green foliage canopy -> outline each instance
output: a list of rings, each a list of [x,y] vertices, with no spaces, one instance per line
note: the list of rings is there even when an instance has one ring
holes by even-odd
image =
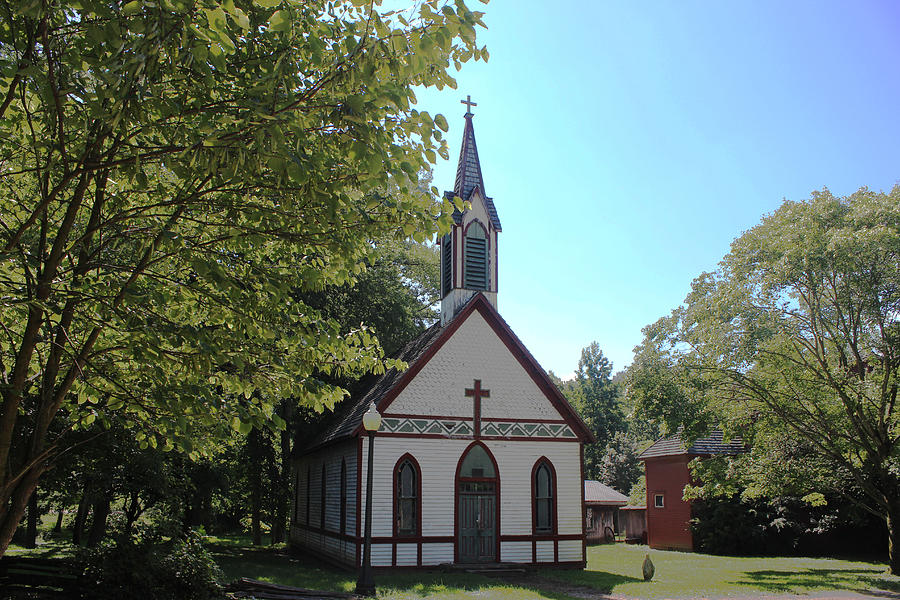
[[[630,388],[643,412],[666,422],[670,430],[683,426],[685,438],[695,437],[714,424],[744,437],[754,450],[719,473],[738,471],[760,493],[777,493],[789,486],[817,494],[809,498],[820,498],[825,486],[856,500],[888,522],[892,572],[900,573],[900,421],[896,408],[900,363],[900,185],[887,193],[862,189],[847,197],[836,197],[826,190],[814,193],[808,201],[786,203],[736,240],[717,271],[697,277],[684,304],[646,330],[630,375]]]
[[[378,1],[237,0],[161,1],[74,0],[67,2],[0,2],[0,374],[0,553],[5,549],[32,489],[68,430],[115,417],[131,424],[139,443],[201,453],[193,434],[196,428],[234,427],[244,432],[254,425],[280,424],[273,408],[286,396],[321,409],[345,394],[319,376],[384,368],[377,341],[363,328],[347,332],[296,298],[295,293],[351,281],[362,271],[370,240],[393,235],[422,240],[449,227],[450,207],[414,191],[418,173],[446,153],[446,119],[414,109],[413,86],[455,86],[448,68],[488,54],[475,43],[482,15],[457,2],[426,0],[407,12],[382,10]]]

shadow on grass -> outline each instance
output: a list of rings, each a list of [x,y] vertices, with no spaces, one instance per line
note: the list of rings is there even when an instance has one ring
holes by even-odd
[[[350,592],[354,590],[358,573],[354,570],[341,569],[307,554],[292,554],[285,548],[267,546],[253,547],[240,538],[216,538],[205,544],[225,575],[226,583],[243,577],[279,584],[322,591]],[[520,577],[499,579],[476,574],[436,570],[425,571],[377,570],[375,577],[380,594],[419,597],[450,595],[462,592],[472,592],[480,596],[512,598],[518,597],[526,589],[547,600],[573,600],[565,590],[573,584],[563,580],[551,580],[538,575],[524,574]],[[610,577],[603,580],[610,588],[618,582],[633,579],[610,574],[594,573],[597,577],[604,575]]]
[[[612,593],[617,586],[630,583],[644,582],[643,580],[633,577],[609,572],[590,570],[539,570],[539,575],[546,580],[590,588],[599,593]]]
[[[900,592],[900,581],[885,574],[880,574],[873,569],[802,569],[797,571],[767,570],[746,572],[742,578],[734,582],[740,585],[751,585],[766,592],[798,592],[817,589]],[[868,590],[859,590],[861,583],[866,586]]]

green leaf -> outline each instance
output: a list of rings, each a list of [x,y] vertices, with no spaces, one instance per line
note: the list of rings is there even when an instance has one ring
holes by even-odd
[[[140,0],[133,0],[129,2],[122,6],[121,13],[125,16],[132,16],[141,12],[142,6]]]
[[[245,31],[249,29],[250,25],[250,21],[247,15],[239,8],[235,8],[233,12],[231,13],[233,21],[241,28]]]
[[[448,130],[448,124],[445,117],[441,114],[436,114],[434,118],[434,122],[442,131],[447,132]]]
[[[277,10],[272,16],[269,21],[269,29],[273,31],[278,31],[280,32],[289,31],[291,27],[291,23],[290,16],[287,10]]]

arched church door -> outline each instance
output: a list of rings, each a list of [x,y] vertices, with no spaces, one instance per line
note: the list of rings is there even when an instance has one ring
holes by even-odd
[[[496,465],[493,458],[482,444],[476,442],[464,453],[457,470],[457,505],[456,509],[457,527],[457,560],[461,563],[474,563],[493,562],[497,561],[498,533],[498,505],[499,479]]]

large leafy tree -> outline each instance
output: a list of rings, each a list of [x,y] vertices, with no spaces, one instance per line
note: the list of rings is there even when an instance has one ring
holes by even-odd
[[[626,419],[620,403],[620,388],[611,380],[613,364],[604,355],[597,342],[593,342],[583,349],[575,373],[575,380],[568,386],[564,388],[569,398],[595,436],[597,441],[585,447],[584,456],[585,476],[598,479],[605,470],[602,465],[608,448],[616,434],[626,430]]]
[[[847,197],[835,197],[825,189],[804,202],[787,202],[735,241],[717,271],[699,276],[683,305],[647,329],[632,369],[630,390],[637,396],[641,409],[666,421],[670,427],[685,426],[686,436],[695,435],[714,423],[746,437],[754,451],[731,466],[743,469],[742,477],[760,491],[806,493],[815,500],[825,492],[842,494],[885,520],[889,534],[890,571],[900,574],[900,421],[897,404],[900,361],[900,186],[887,193],[862,189]]]
[[[415,110],[413,87],[455,85],[447,69],[471,58],[488,58],[474,36],[482,16],[462,4],[424,0],[408,12],[383,11],[378,1],[270,0],[160,0],[156,2],[97,0],[0,2],[0,385],[0,555],[4,552],[34,487],[71,429],[114,417],[130,425],[139,443],[200,453],[193,429],[281,424],[273,408],[285,396],[316,407],[333,404],[345,393],[321,376],[383,368],[379,345],[364,327],[347,332],[296,297],[296,292],[351,281],[362,271],[371,240],[394,234],[422,239],[449,225],[449,211],[417,191],[416,174],[446,152],[444,118]]]

